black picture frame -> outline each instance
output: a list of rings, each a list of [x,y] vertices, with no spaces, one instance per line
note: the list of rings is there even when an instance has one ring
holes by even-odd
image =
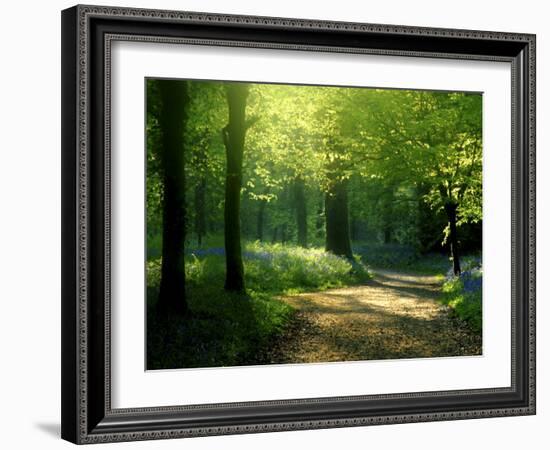
[[[535,414],[535,35],[525,34],[242,16],[77,5],[62,12],[62,438],[78,444],[89,443],[352,426]],[[109,155],[110,43],[115,39],[172,42],[184,39],[203,44],[285,49],[500,61],[509,61],[512,67],[512,262],[512,360],[511,387],[502,388],[306,399],[295,399],[244,403],[122,409],[112,409],[110,398],[110,242]]]

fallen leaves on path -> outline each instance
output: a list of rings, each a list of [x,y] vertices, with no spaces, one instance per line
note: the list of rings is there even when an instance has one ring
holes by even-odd
[[[449,308],[437,302],[440,293],[441,283],[437,277],[389,271],[376,271],[374,279],[367,285],[335,289],[323,292],[307,293],[282,298],[298,310],[295,319],[271,350],[269,357],[271,363],[299,363],[411,358],[474,355],[481,355],[481,336],[474,333],[463,323],[451,316]]]

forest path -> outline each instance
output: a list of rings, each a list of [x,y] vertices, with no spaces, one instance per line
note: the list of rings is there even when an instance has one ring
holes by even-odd
[[[385,270],[374,270],[374,279],[365,285],[334,289],[322,292],[306,293],[281,298],[298,310],[294,321],[271,351],[270,357],[271,363],[296,363],[388,359],[467,355],[476,355],[481,353],[481,338],[473,333],[461,322],[451,317],[449,309],[437,301],[441,293],[441,280],[433,276]]]

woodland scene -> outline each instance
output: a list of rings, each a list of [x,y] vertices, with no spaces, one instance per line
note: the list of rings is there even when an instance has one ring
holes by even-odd
[[[146,185],[147,369],[191,368],[480,355],[482,350],[482,100],[480,93],[211,81],[148,78],[146,83]]]

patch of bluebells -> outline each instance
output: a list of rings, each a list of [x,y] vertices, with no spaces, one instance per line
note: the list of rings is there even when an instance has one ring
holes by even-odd
[[[481,332],[482,326],[482,265],[481,260],[477,258],[468,257],[464,258],[461,265],[463,270],[459,276],[454,276],[451,269],[443,286],[444,295],[442,298],[443,303],[451,307],[458,317],[466,322],[475,332]]]
[[[467,257],[461,260],[461,278],[464,274],[465,277],[474,276],[482,276],[482,266],[481,259],[476,257]],[[452,266],[450,267],[446,274],[446,280],[449,281],[453,280],[455,277]]]
[[[482,289],[482,274],[483,276],[481,259],[472,257],[464,260],[462,265],[463,269],[458,278],[459,278],[462,283],[464,293],[475,293]],[[456,279],[452,268],[450,268],[446,275],[447,282]]]
[[[363,244],[354,244],[354,252],[360,255],[366,261],[370,264],[375,266],[390,267],[400,265],[413,263],[417,258],[417,254],[413,247],[397,244],[387,244],[365,243]]]
[[[225,251],[223,247],[213,247],[211,248],[203,248],[188,250],[186,252],[187,254],[191,254],[197,256],[195,257],[217,256],[223,256],[225,255]]]
[[[482,286],[482,275],[481,268],[472,269],[461,273],[460,278],[463,284],[463,291],[466,293],[473,293],[481,290]]]
[[[271,261],[275,255],[271,252],[265,251],[244,251],[242,256],[246,259],[267,261]]]

